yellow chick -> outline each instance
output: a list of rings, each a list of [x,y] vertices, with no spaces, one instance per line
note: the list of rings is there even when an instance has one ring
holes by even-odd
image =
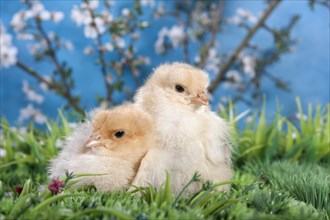
[[[140,165],[141,160],[148,150],[155,145],[155,130],[151,116],[140,108],[130,104],[126,104],[109,110],[97,110],[92,119],[80,125],[67,140],[64,148],[60,154],[52,162],[49,170],[51,178],[65,177],[65,170],[78,174],[103,174],[96,176],[81,177],[77,186],[88,185],[94,185],[98,190],[107,191],[116,190],[129,187]]]
[[[174,63],[162,65],[155,69],[153,73],[143,86],[139,89],[135,97],[135,103],[150,113],[155,121],[157,136],[157,142],[156,147],[150,150],[143,159],[138,172],[132,184],[138,186],[145,186],[149,182],[158,188],[165,180],[165,171],[167,170],[170,174],[174,193],[179,193],[192,177],[195,172],[199,173],[203,179],[215,182],[227,181],[232,178],[231,159],[231,151],[229,142],[230,136],[230,129],[227,123],[216,114],[210,110],[208,103],[207,89],[209,82],[208,76],[205,72],[190,65],[181,63]],[[195,192],[200,189],[200,185],[196,184],[187,189],[186,194]],[[220,189],[225,189],[229,187],[223,187]]]

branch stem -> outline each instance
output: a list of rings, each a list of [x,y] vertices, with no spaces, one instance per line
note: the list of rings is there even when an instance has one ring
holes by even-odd
[[[209,55],[208,51],[214,46],[216,38],[219,28],[221,24],[223,14],[226,1],[227,0],[223,0],[219,3],[219,7],[215,14],[213,23],[212,23],[210,40],[206,46],[205,51],[207,51],[206,53],[202,54],[201,55],[201,59],[198,65],[200,68],[204,68]]]
[[[92,19],[92,23],[94,23],[94,27],[97,33],[97,40],[96,42],[98,51],[98,55],[101,66],[101,72],[104,79],[105,89],[106,87],[106,93],[105,100],[110,104],[112,100],[113,87],[112,86],[107,78],[107,64],[104,57],[104,53],[105,53],[102,47],[102,35],[97,26],[95,23],[95,16],[94,11],[90,8],[88,8],[88,10]]]
[[[225,75],[226,73],[237,58],[240,53],[246,46],[257,31],[264,23],[281,1],[282,0],[275,0],[270,4],[254,27],[250,29],[250,30],[242,41],[229,58],[224,64],[215,78],[211,83],[208,90],[210,94],[214,93],[218,86],[220,82],[221,82],[225,79]]]
[[[63,91],[62,87],[60,85],[53,81],[52,82],[48,81],[44,78],[39,73],[32,69],[27,66],[21,62],[17,60],[16,65],[17,67],[21,69],[25,72],[31,76],[35,78],[40,82],[44,83],[49,87],[47,88],[52,89],[56,91],[62,91],[60,92],[55,92],[65,98],[76,111],[82,115],[86,114],[85,113],[83,109],[78,105],[74,97],[72,97],[72,95],[70,91]]]

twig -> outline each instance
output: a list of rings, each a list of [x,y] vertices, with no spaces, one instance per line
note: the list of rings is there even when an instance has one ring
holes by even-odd
[[[92,20],[92,24],[94,27],[97,33],[97,41],[98,55],[101,65],[101,72],[103,76],[106,90],[106,96],[105,100],[109,103],[111,103],[112,99],[113,88],[111,84],[109,82],[107,78],[107,65],[104,56],[104,52],[102,48],[102,43],[101,34],[98,28],[95,23],[95,15],[92,9],[88,7],[88,12],[89,10]]]
[[[54,65],[56,71],[60,76],[60,83],[53,82],[53,83],[49,82],[43,78],[40,74],[18,61],[16,65],[27,73],[35,78],[39,81],[45,83],[50,89],[54,89],[56,93],[60,95],[65,98],[72,107],[79,113],[83,115],[86,113],[83,110],[78,104],[79,100],[78,97],[75,97],[72,95],[70,86],[66,80],[67,72],[64,70],[57,57],[51,41],[48,36],[46,32],[42,26],[41,21],[39,17],[35,17],[34,20],[36,25],[35,27],[38,31],[43,39],[46,43],[47,48],[47,52],[46,56],[48,56]],[[30,8],[32,7],[32,3],[28,0],[24,3]]]
[[[49,89],[53,89],[56,91],[61,91],[62,89],[62,87],[55,82],[52,83],[48,81],[44,78],[38,73],[34,70],[28,67],[24,64],[19,61],[17,61],[16,64],[16,66],[23,70],[28,74],[35,78],[39,81],[46,84],[47,85]],[[69,91],[57,92],[55,92],[65,98],[76,111],[82,115],[86,114],[85,113],[81,107],[80,107],[76,101],[76,98],[72,96],[69,89]]]
[[[279,0],[274,0],[264,12],[260,19],[257,23],[248,33],[233,53],[228,60],[223,66],[218,73],[215,78],[211,83],[208,90],[211,94],[214,93],[219,83],[225,79],[225,75],[228,70],[240,53],[245,47],[256,32],[264,23],[269,16],[278,5],[281,1]]]
[[[30,75],[37,79],[39,81],[46,84],[49,87],[47,88],[52,88],[55,86],[52,84],[44,78],[38,73],[34,70],[28,67],[24,64],[19,61],[17,61],[16,64],[16,66],[20,68]]]
[[[189,52],[189,39],[187,35],[186,35],[182,43],[183,47],[183,53],[184,59],[186,63],[189,63],[189,57],[190,59]],[[175,13],[174,11],[173,15],[178,21],[178,23],[182,25],[183,23],[183,22],[180,16],[179,1],[176,1],[175,4]],[[188,13],[187,16],[186,21],[185,19],[184,26],[187,27],[188,27],[191,22],[191,17],[192,13]]]
[[[206,64],[206,61],[208,57],[208,51],[214,46],[216,38],[219,28],[221,24],[224,8],[225,4],[225,0],[222,0],[220,4],[219,3],[219,8],[216,13],[211,29],[211,34],[209,43],[207,44],[205,49],[206,53],[202,54],[201,55],[201,59],[198,65],[200,68],[204,68]]]
[[[270,73],[266,72],[264,72],[264,75],[274,82],[276,85],[281,86],[281,87],[284,91],[289,92],[291,91],[290,87],[288,86],[286,82],[275,76]]]

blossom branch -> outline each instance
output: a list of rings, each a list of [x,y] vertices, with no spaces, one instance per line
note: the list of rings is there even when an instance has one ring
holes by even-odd
[[[200,61],[198,62],[198,66],[201,68],[203,68],[205,67],[209,52],[208,54],[208,52],[214,45],[215,44],[216,36],[220,27],[224,9],[225,3],[226,1],[224,0],[222,1],[221,1],[218,7],[218,10],[216,10],[216,14],[215,15],[214,20],[211,26],[211,34],[210,39],[208,43],[203,50],[204,51],[206,52],[202,53],[201,52]]]
[[[50,82],[45,79],[38,73],[34,70],[28,67],[24,64],[19,61],[17,61],[16,64],[16,66],[23,70],[30,75],[35,78],[39,81],[46,84],[49,87],[47,88],[52,88],[53,86]]]
[[[292,91],[291,90],[288,86],[286,82],[285,82],[279,78],[271,74],[272,73],[265,72],[264,75],[274,82],[276,85],[277,86],[288,92]]]
[[[96,40],[97,38],[97,43],[98,55],[101,66],[101,72],[104,79],[104,82],[106,90],[106,101],[109,103],[111,103],[112,99],[112,94],[114,89],[107,78],[107,65],[104,56],[104,51],[102,48],[102,44],[101,33],[97,26],[95,22],[95,15],[93,10],[89,7],[88,6],[88,10],[91,16],[92,22],[92,23],[96,31],[97,35]]]
[[[49,81],[42,77],[41,74],[30,68],[21,62],[17,60],[16,65],[18,67],[31,76],[35,78],[40,82],[44,83],[49,87],[47,88],[55,90],[55,92],[65,98],[68,102],[76,111],[82,115],[86,114],[85,113],[82,108],[78,105],[77,100],[78,99],[77,97],[73,97],[70,91],[71,90],[66,91],[62,91],[62,87],[57,83],[53,81]]]
[[[74,108],[76,110],[81,114],[84,114],[84,111],[79,107],[77,103],[76,103],[78,99],[73,97],[71,93],[71,89],[69,84],[68,86],[66,70],[64,70],[57,57],[55,51],[49,38],[46,33],[41,24],[41,21],[36,18],[35,18],[37,30],[40,32],[44,40],[46,41],[48,53],[47,54],[50,58],[54,65],[56,69],[56,72],[59,73],[62,86],[56,89],[63,90],[61,93],[63,93],[63,97],[65,97]]]
[[[237,58],[240,53],[246,46],[257,31],[262,26],[269,16],[271,14],[281,1],[279,0],[274,0],[265,11],[259,20],[254,27],[250,29],[250,30],[242,41],[230,57],[226,63],[224,63],[222,67],[218,73],[215,78],[211,83],[208,90],[211,94],[214,93],[220,82],[221,82],[225,79],[225,75],[226,73]]]
[[[56,50],[56,45],[55,49],[50,39],[42,25],[43,19],[41,15],[40,9],[44,9],[42,5],[32,5],[37,3],[35,3],[28,0],[24,2],[31,11],[36,10],[36,9],[32,7],[38,7],[38,14],[33,17],[34,25],[30,25],[30,28],[35,29],[37,34],[40,39],[45,42],[45,49],[41,56],[44,57],[48,57],[55,67],[55,70],[52,76],[53,80],[49,81],[42,77],[42,75],[27,66],[18,60],[15,65],[39,81],[47,85],[48,88],[53,89],[55,93],[65,98],[70,106],[71,106],[80,114],[84,115],[84,111],[79,105],[79,97],[72,96],[72,89],[74,81],[71,77],[71,70],[65,68],[65,64],[60,64],[60,63],[57,57]],[[54,75],[59,75],[60,77],[59,82],[55,81]]]
[[[186,35],[183,40],[182,42],[183,46],[183,53],[185,62],[187,62],[188,64],[190,56],[189,55],[189,37]],[[179,2],[176,2],[175,5],[175,13],[172,14],[177,18],[178,22],[179,23],[183,23],[181,17],[180,18],[179,7]],[[185,26],[188,27],[191,22],[192,17],[190,12],[189,14],[188,12],[185,22]]]

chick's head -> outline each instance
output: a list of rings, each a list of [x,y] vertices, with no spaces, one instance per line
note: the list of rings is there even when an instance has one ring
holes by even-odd
[[[101,110],[96,113],[92,121],[93,131],[92,135],[90,136],[85,145],[86,148],[96,154],[107,155],[120,158],[126,160],[137,160],[142,157],[153,144],[154,138],[154,131],[152,119],[149,114],[131,104],[127,104],[108,110]]]
[[[187,108],[195,109],[201,106],[209,105],[208,104],[207,88],[209,84],[209,79],[207,74],[203,71],[190,65],[182,63],[174,63],[170,64],[166,64],[162,65],[155,69],[153,73],[147,81],[144,87],[139,90],[135,98],[137,102],[141,102],[143,100],[144,102],[148,101],[152,103],[160,103],[152,100],[156,100],[162,99],[169,103],[166,104],[173,104],[181,106]]]

